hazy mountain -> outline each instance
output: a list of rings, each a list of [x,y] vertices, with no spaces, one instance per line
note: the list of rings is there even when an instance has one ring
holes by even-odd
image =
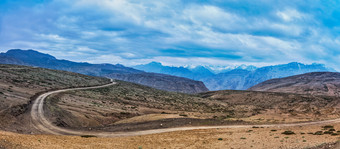
[[[259,91],[278,92],[291,93],[304,94],[321,95],[336,96],[340,97],[340,73],[334,72],[311,72],[313,73],[308,73],[284,78],[274,79],[268,80],[252,87],[248,90],[255,91]]]
[[[191,69],[183,67],[164,66],[161,63],[157,62],[152,62],[147,64],[134,66],[132,67],[139,70],[147,71],[145,72],[161,73],[171,75],[188,78],[190,79],[199,80],[206,77],[213,76],[214,74],[208,69],[202,66],[199,66]]]
[[[24,50],[16,49],[14,50],[10,50],[5,53],[0,53],[1,59],[0,63],[11,64],[17,64],[33,66],[52,69],[69,71],[94,76],[98,76],[109,77],[115,79],[120,79],[131,82],[153,87],[159,89],[187,93],[194,93],[203,92],[208,90],[202,82],[179,77],[161,74],[147,73],[143,71],[123,66],[119,64],[115,65],[109,64],[98,64],[82,63],[74,62],[66,60],[60,60],[50,55],[41,53],[33,50]],[[153,81],[158,80],[155,82]],[[168,86],[171,85],[171,87]]]
[[[315,64],[307,65],[295,62],[292,63],[280,65],[262,67],[257,69],[253,71],[239,69],[235,73],[234,70],[224,73],[217,74],[215,77],[209,78],[202,80],[210,90],[231,89],[241,90],[245,90],[257,84],[270,79],[286,77],[301,74],[311,72],[317,72],[332,71],[332,69],[327,68],[321,64]]]
[[[280,78],[295,75],[311,72],[328,71],[335,71],[328,68],[321,64],[316,64],[306,65],[301,63],[293,62],[288,64],[269,66],[258,68],[254,66],[241,65],[236,67],[230,68],[224,67],[226,68],[221,67],[221,70],[218,70],[223,73],[215,74],[211,72],[209,67],[199,66],[192,68],[179,67],[163,66],[161,63],[153,62],[148,64],[135,66],[134,68],[149,72],[161,73],[183,77],[184,77],[196,80],[203,81],[206,86],[211,90],[223,90],[227,89],[238,90],[245,90],[252,86],[267,80],[275,78]]]

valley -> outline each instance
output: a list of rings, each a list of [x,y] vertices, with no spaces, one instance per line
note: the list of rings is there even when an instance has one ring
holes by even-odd
[[[243,145],[254,145],[258,135],[263,135],[265,139],[272,139],[273,134],[267,134],[268,130],[273,128],[283,132],[285,129],[298,131],[298,127],[306,127],[306,131],[316,131],[317,127],[330,124],[334,125],[338,123],[340,105],[337,96],[329,96],[329,94],[304,94],[255,91],[241,91],[229,90],[204,92],[197,94],[189,94],[164,91],[129,82],[114,80],[111,84],[109,79],[89,76],[62,71],[32,67],[12,65],[1,65],[1,70],[2,109],[1,113],[2,117],[1,129],[15,133],[0,132],[6,140],[20,136],[24,139],[28,139],[26,135],[20,135],[14,133],[32,134],[36,137],[42,137],[48,142],[56,139],[54,137],[66,139],[62,136],[45,136],[44,134],[103,137],[93,139],[106,140],[105,137],[120,137],[118,138],[106,138],[109,140],[142,137],[143,140],[149,137],[159,137],[166,139],[168,134],[188,136],[196,136],[201,133],[205,134],[205,139],[210,138],[217,141],[208,142],[218,148],[219,141],[214,134],[222,134],[228,140],[232,140],[245,134],[254,140]],[[43,145],[19,143],[13,140],[6,146],[15,145],[36,148],[44,147]],[[330,143],[335,142],[337,134],[329,137],[325,134]],[[71,137],[67,139],[80,141],[86,138]],[[153,145],[164,146],[151,140],[147,141]],[[309,144],[298,143],[294,145],[308,147]],[[177,141],[173,148],[176,148],[182,143]],[[258,133],[253,134],[243,132],[250,130]],[[316,136],[304,136],[311,140]],[[0,137],[0,145],[6,145]],[[139,143],[143,146],[153,147],[143,143]],[[262,144],[269,148],[271,144]],[[316,140],[312,146],[318,145]],[[281,134],[275,134],[281,137],[285,136]],[[235,142],[230,145],[240,145]],[[337,76],[337,72],[330,76]],[[68,146],[74,146],[70,144],[64,144]],[[111,144],[116,145],[119,149],[119,144]],[[283,146],[288,145],[281,142]]]

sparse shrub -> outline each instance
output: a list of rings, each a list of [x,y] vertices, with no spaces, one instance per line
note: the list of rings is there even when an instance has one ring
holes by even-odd
[[[296,134],[292,131],[285,131],[283,132],[281,133],[283,134],[288,135],[292,135]]]
[[[325,131],[324,134],[332,134],[334,132],[330,131]]]
[[[274,138],[279,138],[279,136],[275,136]]]
[[[254,130],[249,130],[247,131],[248,133],[253,131]]]
[[[258,126],[254,126],[251,128],[260,128]]]
[[[307,140],[303,140],[303,142],[307,142]]]
[[[299,134],[303,134],[302,135],[306,133],[302,132]]]
[[[339,133],[333,133],[330,135],[335,136],[339,135]]]
[[[331,129],[328,130],[330,131],[337,131],[333,128]]]
[[[218,138],[218,140],[223,140],[223,138]]]
[[[306,134],[315,134],[313,132],[309,132]]]
[[[318,131],[313,134],[314,135],[323,135],[323,132],[322,131]]]
[[[243,139],[243,140],[247,138],[243,137],[242,137],[239,139]]]
[[[179,114],[179,116],[188,117],[188,115],[186,114]]]
[[[80,137],[85,138],[89,138],[96,137],[98,136],[90,135],[83,135]]]
[[[0,92],[0,94],[5,94],[2,92]]]
[[[270,131],[274,132],[278,131],[274,129]]]
[[[330,129],[334,129],[334,126],[330,125],[326,125],[322,127],[324,130]]]

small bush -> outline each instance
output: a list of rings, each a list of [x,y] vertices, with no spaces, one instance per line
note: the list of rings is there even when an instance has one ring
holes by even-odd
[[[288,135],[292,135],[296,134],[292,131],[285,131],[283,132],[281,133],[283,134]]]
[[[89,138],[96,137],[98,136],[90,135],[83,135],[80,137],[85,138]]]
[[[274,129],[270,131],[274,132],[278,131]]]
[[[188,117],[188,115],[186,114],[179,114],[179,116]]]
[[[243,139],[243,140],[247,138],[243,137],[242,137],[239,139]]]
[[[313,134],[314,135],[323,135],[323,132],[322,131],[318,131]]]
[[[253,131],[254,130],[249,130],[247,131],[248,133]]]
[[[330,129],[334,129],[334,126],[330,125],[326,125],[321,128],[324,128],[325,130]]]
[[[324,134],[332,134],[334,132],[330,131],[325,131]]]
[[[251,128],[260,128],[258,126],[254,126]]]
[[[334,136],[338,136],[340,134],[338,133],[333,133],[330,135]]]
[[[303,140],[303,142],[308,142],[305,140]]]
[[[330,131],[337,131],[333,128],[331,129],[328,130]]]
[[[223,138],[218,138],[218,140],[223,140]]]

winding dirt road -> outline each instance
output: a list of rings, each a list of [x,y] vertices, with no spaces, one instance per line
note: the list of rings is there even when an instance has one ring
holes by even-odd
[[[31,116],[34,124],[37,129],[42,131],[46,133],[58,135],[92,135],[100,137],[114,137],[133,136],[153,134],[160,133],[189,130],[200,129],[206,129],[227,128],[251,128],[255,125],[242,125],[220,126],[208,126],[186,127],[172,128],[158,129],[141,131],[125,132],[106,132],[88,131],[84,131],[72,130],[59,127],[54,125],[45,118],[43,108],[46,97],[52,94],[69,91],[79,90],[94,89],[108,87],[117,83],[111,81],[111,83],[104,85],[91,87],[87,87],[67,89],[63,89],[55,91],[48,92],[39,96],[33,103],[31,111]],[[289,124],[279,124],[259,125],[255,126],[262,127],[286,127],[301,126],[321,124],[336,123],[340,122],[340,118],[338,119],[331,120],[312,122],[297,123]]]

